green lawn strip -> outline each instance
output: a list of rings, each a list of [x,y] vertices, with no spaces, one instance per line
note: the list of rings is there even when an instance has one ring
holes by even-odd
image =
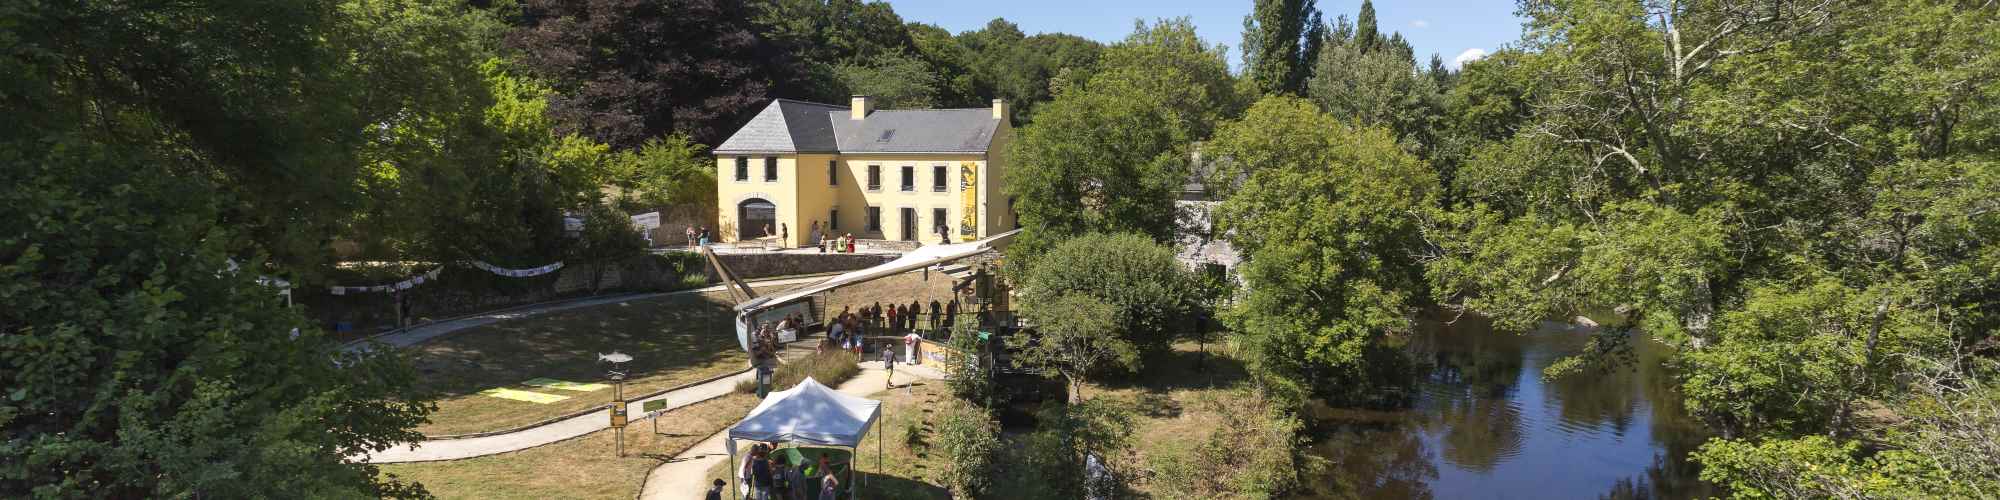
[[[627,500],[637,496],[648,472],[688,447],[736,422],[758,402],[753,396],[733,394],[671,411],[658,422],[661,435],[653,434],[653,421],[636,419],[625,431],[625,458],[615,457],[614,431],[608,429],[573,439],[516,452],[452,461],[381,465],[383,473],[423,484],[432,494],[444,499],[608,499]]]
[[[437,394],[439,410],[418,431],[431,436],[464,434],[512,429],[605,404],[613,397],[611,387],[590,391],[573,391],[525,384],[542,378],[583,384],[606,383],[606,364],[597,361],[597,354],[618,351],[632,355],[634,360],[623,367],[628,375],[625,392],[629,398],[745,369],[747,358],[737,347],[731,322],[733,312],[726,292],[677,295],[616,303],[537,316],[473,328],[408,349],[421,373],[420,386]],[[564,396],[563,400],[544,404],[480,395],[480,391],[502,388]]]

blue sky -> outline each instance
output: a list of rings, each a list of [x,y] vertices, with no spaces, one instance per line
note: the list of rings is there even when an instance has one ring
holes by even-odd
[[[905,20],[936,24],[956,33],[981,28],[994,17],[1004,17],[1020,26],[1025,33],[1064,32],[1106,42],[1118,41],[1131,32],[1134,20],[1189,16],[1206,42],[1228,44],[1232,67],[1239,65],[1242,19],[1252,8],[1252,0],[1002,0],[977,2],[962,0],[887,0]],[[1519,38],[1521,21],[1513,15],[1514,0],[1426,0],[1408,1],[1388,0],[1375,2],[1380,31],[1400,31],[1415,47],[1420,63],[1427,61],[1430,53],[1440,54],[1450,66],[1459,55],[1475,49],[1488,53]],[[1345,13],[1351,21],[1359,10],[1360,0],[1320,0],[1318,6],[1331,24],[1334,17]]]

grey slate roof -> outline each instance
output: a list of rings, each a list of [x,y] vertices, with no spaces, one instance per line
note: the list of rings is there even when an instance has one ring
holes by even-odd
[[[784,153],[803,152],[835,152],[837,145],[830,120],[836,115],[846,121],[849,109],[845,107],[783,99],[776,99],[741,128],[716,148],[716,152]]]
[[[917,110],[876,110],[862,120],[852,120],[847,107],[781,99],[777,99],[714,150],[718,153],[788,153],[801,152],[890,153],[941,152],[986,153],[999,122],[988,108]]]

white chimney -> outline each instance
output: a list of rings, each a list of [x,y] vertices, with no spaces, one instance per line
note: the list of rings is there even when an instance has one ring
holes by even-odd
[[[992,118],[998,120],[1005,120],[1009,119],[1009,111],[1003,99],[992,99]]]
[[[851,97],[851,104],[850,108],[852,120],[862,120],[873,111],[872,106],[872,100],[870,96],[862,95],[856,95]]]

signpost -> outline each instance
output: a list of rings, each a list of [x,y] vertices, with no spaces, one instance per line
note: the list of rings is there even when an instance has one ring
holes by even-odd
[[[629,355],[614,351],[609,354],[599,354],[599,360],[611,363],[614,369],[608,371],[608,376],[614,384],[614,399],[609,405],[610,425],[614,430],[616,437],[616,452],[618,457],[623,457],[623,430],[627,422],[627,405],[623,398],[622,387],[626,374],[614,368],[634,359]]]
[[[656,435],[659,434],[658,427],[659,416],[668,409],[668,401],[663,397],[658,399],[642,402],[642,410],[645,414],[645,418],[650,418],[653,423],[653,431]]]

